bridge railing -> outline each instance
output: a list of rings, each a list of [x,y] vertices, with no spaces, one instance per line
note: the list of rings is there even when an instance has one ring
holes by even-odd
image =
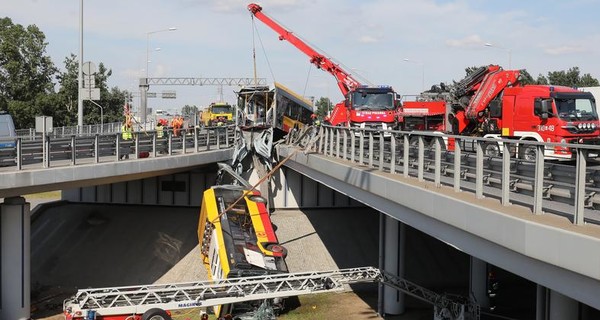
[[[80,127],[76,126],[69,126],[53,127],[52,132],[48,133],[48,136],[55,138],[59,138],[70,137],[71,135],[90,136],[97,134],[102,134],[115,133],[121,130],[122,123],[118,122],[110,123],[86,125]],[[41,132],[36,132],[36,128],[31,128],[27,129],[20,129],[16,130],[16,135],[23,140],[41,140],[43,137]]]
[[[558,144],[533,141],[444,135],[435,133],[394,131],[390,134],[367,129],[321,126],[319,138],[311,147],[312,151],[345,160],[382,171],[414,178],[420,181],[430,181],[436,186],[447,185],[458,191],[473,192],[477,198],[491,197],[500,200],[502,205],[519,204],[529,207],[533,214],[553,213],[567,217],[575,224],[600,223],[600,213],[596,209],[600,208],[600,146],[562,143]]]
[[[126,160],[130,158],[135,159],[186,154],[224,148],[231,148],[234,144],[236,131],[233,125],[228,127],[215,127],[182,129],[176,133],[170,128],[160,133],[156,131],[143,131],[133,132],[131,140],[124,140],[120,132],[102,134],[59,136],[47,135],[34,140],[18,138],[14,147],[0,148],[0,166],[6,167],[1,171],[31,169]]]

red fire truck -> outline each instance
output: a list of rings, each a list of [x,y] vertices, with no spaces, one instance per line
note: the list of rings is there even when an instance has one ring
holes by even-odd
[[[264,23],[278,34],[280,40],[287,40],[298,49],[310,57],[310,62],[318,68],[326,71],[334,76],[345,100],[335,105],[331,115],[324,119],[332,125],[342,125],[360,128],[368,128],[382,130],[392,130],[398,128],[399,99],[392,87],[387,85],[373,86],[362,84],[348,72],[342,69],[339,64],[334,63],[331,59],[318,52],[297,36],[293,32],[286,29],[262,12],[262,7],[257,4],[249,4],[248,8],[252,15]]]
[[[600,125],[594,97],[591,93],[563,86],[535,85],[519,85],[520,70],[504,70],[496,64],[480,68],[456,84],[450,92],[432,93],[423,94],[415,101],[404,101],[401,114],[403,118],[402,129],[407,130],[437,132],[476,137],[495,138],[577,144],[600,144],[599,134]],[[550,158],[561,159],[573,159],[574,155],[569,148],[557,146],[552,149],[546,149],[544,155]],[[509,151],[521,159],[535,159],[535,146],[523,144]],[[485,155],[498,155],[503,151],[499,143],[485,143],[484,148]],[[454,139],[447,139],[445,147],[450,150],[454,148]],[[461,139],[464,143],[468,143],[469,139]],[[598,157],[594,153],[589,157]]]

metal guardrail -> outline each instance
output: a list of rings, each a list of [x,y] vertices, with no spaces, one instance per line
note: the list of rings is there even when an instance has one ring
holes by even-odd
[[[342,159],[382,171],[415,178],[419,181],[431,181],[437,186],[445,185],[450,186],[456,191],[466,191],[473,192],[477,198],[491,197],[499,199],[502,205],[507,206],[514,202],[530,207],[533,214],[553,213],[568,217],[573,223],[581,225],[587,222],[600,223],[600,213],[596,209],[600,208],[600,162],[594,159],[588,159],[587,154],[600,154],[600,146],[544,143],[533,141],[524,141],[443,135],[433,133],[393,131],[391,136],[376,130],[321,126],[319,138],[311,147],[312,151],[328,156]],[[570,150],[576,155],[576,160],[562,161],[547,159],[544,155],[544,150],[557,150],[555,149]],[[517,158],[514,154],[519,148],[531,150],[530,160]],[[484,148],[491,143],[497,144],[500,150],[512,150],[491,155]],[[456,141],[454,151],[446,150],[446,141]],[[465,145],[473,146],[468,152]]]
[[[97,124],[89,125],[85,125],[80,127],[76,126],[69,126],[53,127],[52,132],[48,132],[48,136],[55,138],[60,138],[69,137],[73,135],[82,136],[88,136],[98,134],[102,134],[115,133],[121,130],[122,122],[116,122],[114,123]],[[27,129],[16,129],[16,136],[24,140],[40,140],[44,137],[41,132],[36,132],[36,128],[31,128]]]
[[[236,131],[234,126],[225,127],[181,129],[177,135],[170,129],[163,130],[162,136],[156,131],[142,131],[134,132],[132,140],[123,140],[121,132],[100,134],[60,136],[56,138],[50,134],[35,140],[17,138],[15,147],[0,149],[0,166],[10,167],[16,170],[47,168],[54,166],[61,166],[76,165],[82,163],[96,163],[110,161],[120,161],[129,157],[140,158],[175,155],[200,152],[214,149],[229,148],[233,146],[235,141]]]

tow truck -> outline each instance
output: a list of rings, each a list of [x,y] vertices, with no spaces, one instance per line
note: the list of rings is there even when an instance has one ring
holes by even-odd
[[[367,128],[387,131],[397,129],[399,124],[398,113],[401,107],[396,93],[391,86],[387,85],[374,86],[363,84],[332,60],[314,49],[299,37],[263,13],[261,5],[252,3],[247,6],[252,15],[261,21],[278,34],[280,40],[286,40],[310,58],[310,62],[318,68],[328,72],[333,75],[341,92],[345,98],[342,102],[336,104],[330,115],[324,120],[333,126],[341,125],[356,128]]]
[[[498,65],[482,66],[447,91],[422,93],[416,101],[404,101],[402,113],[402,130],[435,132],[472,137],[480,137],[498,139],[506,139],[575,144],[600,144],[600,125],[595,100],[591,93],[563,86],[541,85],[520,85],[520,70],[504,70]],[[537,152],[533,144],[518,144],[509,151],[511,156],[533,161]],[[569,148],[558,145],[544,150],[544,156],[553,159],[571,160],[576,156]],[[488,156],[496,156],[504,151],[501,144],[493,142],[485,142],[484,151]],[[444,149],[454,150],[456,139],[444,139]],[[462,148],[468,151],[473,140],[461,139]],[[599,155],[589,154],[591,158]]]

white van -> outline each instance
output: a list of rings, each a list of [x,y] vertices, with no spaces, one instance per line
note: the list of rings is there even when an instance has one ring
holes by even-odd
[[[15,151],[17,137],[15,128],[14,123],[12,117],[8,114],[4,113],[0,113],[0,166],[11,165],[15,165],[15,161],[16,149]]]

